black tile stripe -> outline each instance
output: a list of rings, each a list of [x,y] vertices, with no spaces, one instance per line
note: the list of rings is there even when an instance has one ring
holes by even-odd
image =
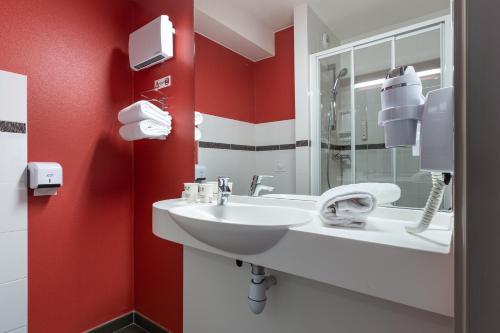
[[[386,148],[384,143],[377,143],[373,144],[357,145],[356,146],[356,150],[362,150],[379,149],[384,149]]]
[[[230,149],[233,150],[253,151],[257,150],[255,146],[245,145],[234,144],[230,144]]]
[[[382,149],[386,149],[385,144],[383,143],[377,143],[373,144],[366,144],[356,145],[355,148],[357,150],[361,150]],[[330,145],[330,149],[333,150],[351,150],[351,145]],[[328,149],[328,144],[324,143],[321,144],[322,149]]]
[[[25,134],[26,132],[26,124],[24,123],[5,121],[0,121],[0,132],[13,133]]]
[[[296,147],[309,147],[310,145],[310,140],[300,140],[296,141]]]
[[[264,151],[279,150],[280,148],[280,146],[278,145],[266,145],[264,146],[258,146],[256,147],[256,151]]]
[[[339,151],[347,150],[351,150],[351,146],[349,145],[330,145],[330,149],[333,150],[341,150]]]
[[[200,148],[224,149],[230,150],[251,151],[264,151],[285,150],[296,149],[296,144],[291,143],[291,144],[270,145],[258,146],[245,145],[235,144],[222,143],[212,142],[201,141],[198,143]]]
[[[271,145],[255,146],[235,144],[223,143],[200,141],[198,143],[200,148],[225,149],[229,150],[252,151],[264,151],[287,150],[295,149],[298,147],[309,147],[312,143],[308,140],[301,140],[294,143],[289,144]],[[356,145],[354,149],[359,150],[385,149],[385,143],[375,143],[373,144],[364,144]],[[336,145],[330,144],[330,150],[346,151],[351,150],[351,145]],[[328,144],[323,142],[322,141],[321,146],[322,149],[328,149]]]
[[[279,149],[282,150],[286,150],[295,149],[296,147],[296,145],[294,144],[282,144],[284,145],[279,145]]]
[[[229,144],[212,142],[200,141],[198,142],[200,148],[206,148],[223,149],[231,149],[231,145]]]

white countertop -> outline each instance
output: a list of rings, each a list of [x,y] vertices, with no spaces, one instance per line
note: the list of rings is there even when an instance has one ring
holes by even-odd
[[[209,252],[237,259],[363,293],[449,316],[453,316],[453,256],[450,252],[453,226],[453,213],[439,212],[428,230],[419,235],[408,234],[405,230],[405,226],[417,222],[423,211],[417,210],[382,207],[377,208],[368,218],[365,228],[357,229],[327,226],[318,217],[312,201],[296,200],[281,198],[232,196],[230,200],[236,203],[247,203],[277,206],[287,206],[309,210],[314,214],[313,221],[303,226],[291,228],[274,247],[262,253],[254,255],[239,255],[220,250],[197,240],[177,225],[167,212],[170,208],[188,204],[185,200],[179,199],[161,201],[153,204],[153,231],[158,237]]]
[[[365,227],[361,229],[329,226],[323,223],[319,218],[314,206],[314,196],[278,195],[269,195],[252,200],[265,199],[280,199],[279,201],[273,200],[267,203],[263,200],[261,204],[284,205],[294,207],[298,205],[302,208],[314,211],[315,217],[311,223],[300,227],[289,229],[292,231],[307,232],[320,235],[345,238],[360,241],[370,242],[378,244],[439,253],[449,254],[452,237],[453,214],[449,212],[438,212],[428,230],[418,235],[413,235],[406,232],[405,227],[417,223],[422,214],[422,210],[391,207],[379,207],[369,216]],[[242,203],[249,202],[247,197],[233,196],[233,201]]]

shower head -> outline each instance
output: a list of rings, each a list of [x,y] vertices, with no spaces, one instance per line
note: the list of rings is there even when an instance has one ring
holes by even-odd
[[[348,69],[346,68],[342,68],[337,75],[337,76],[334,83],[332,90],[332,97],[335,98],[337,93],[337,88],[339,80],[344,77],[348,74]]]
[[[348,73],[348,69],[346,68],[342,68],[338,74],[338,78],[341,78],[347,75]]]

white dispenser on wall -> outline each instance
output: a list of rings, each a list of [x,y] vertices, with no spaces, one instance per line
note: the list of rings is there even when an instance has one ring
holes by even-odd
[[[173,57],[173,36],[175,32],[172,23],[167,15],[162,15],[130,34],[129,41],[129,56],[130,66],[133,70],[138,71],[163,62]]]
[[[59,163],[51,162],[29,162],[28,165],[28,184],[29,188],[34,190],[34,195],[36,196],[57,195],[57,189],[61,187],[63,183],[63,172],[62,167]]]

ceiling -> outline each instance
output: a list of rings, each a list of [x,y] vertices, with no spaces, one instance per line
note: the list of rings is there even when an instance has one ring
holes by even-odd
[[[273,31],[278,31],[293,24],[293,7],[303,3],[308,3],[311,7],[330,28],[335,35],[341,40],[345,40],[361,35],[376,31],[421,17],[429,16],[434,13],[447,10],[449,6],[450,0],[422,0],[418,1],[412,0],[221,0],[227,2],[227,6],[234,7],[239,7],[267,27]]]

